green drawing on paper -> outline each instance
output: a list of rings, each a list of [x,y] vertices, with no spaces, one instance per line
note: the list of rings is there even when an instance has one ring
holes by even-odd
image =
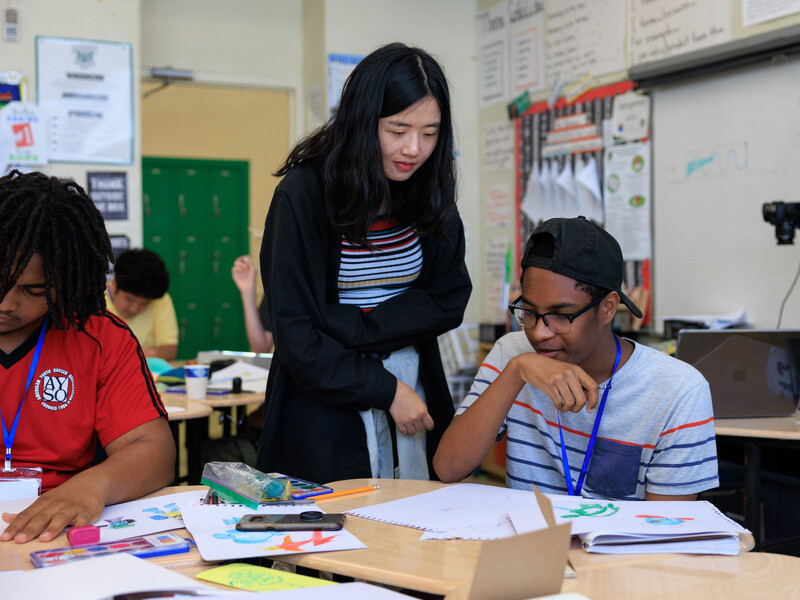
[[[619,507],[613,505],[613,503],[609,503],[605,505],[598,503],[592,504],[581,504],[579,508],[570,509],[563,507],[553,507],[568,511],[567,513],[561,516],[561,518],[594,517],[606,517],[611,516],[619,512]]]

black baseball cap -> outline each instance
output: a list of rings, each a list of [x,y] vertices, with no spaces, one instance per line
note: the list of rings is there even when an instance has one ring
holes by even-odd
[[[616,292],[622,301],[636,318],[642,318],[641,310],[621,291],[624,269],[622,250],[617,241],[604,229],[582,216],[575,218],[555,218],[545,221],[534,230],[527,243],[521,263],[523,270],[530,265],[567,276],[577,280]]]

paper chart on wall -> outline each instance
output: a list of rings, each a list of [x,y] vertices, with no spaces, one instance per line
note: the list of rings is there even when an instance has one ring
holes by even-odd
[[[202,505],[198,503],[182,503],[180,507],[186,527],[192,535],[204,560],[211,561],[246,558],[250,557],[288,555],[315,552],[362,549],[367,548],[354,535],[345,529],[334,531],[256,532],[244,532],[236,530],[236,523],[244,514],[265,513],[295,514],[308,510],[307,506],[286,506],[276,507],[264,506],[254,509],[241,505]]]
[[[99,520],[94,523],[100,530],[100,543],[107,543],[129,538],[183,528],[184,524],[178,503],[187,502],[199,502],[206,495],[204,490],[184,492],[117,504],[105,508]]]
[[[346,511],[355,516],[408,527],[426,530],[423,539],[498,539],[516,534],[508,518],[509,511],[518,508],[540,515],[541,511],[534,493],[521,490],[475,484],[455,484],[430,492],[398,500]]]

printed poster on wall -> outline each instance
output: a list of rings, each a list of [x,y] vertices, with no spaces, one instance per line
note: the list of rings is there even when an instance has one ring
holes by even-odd
[[[24,102],[11,102],[0,108],[0,161],[3,167],[7,164],[20,165],[45,165],[48,161],[47,126],[45,113],[38,105]]]
[[[619,243],[626,261],[651,259],[652,238],[651,233],[651,178],[652,172],[650,142],[638,142],[607,148],[604,157],[605,228]]]
[[[105,220],[128,220],[127,177],[126,172],[87,172],[88,181],[87,192],[93,201]]]
[[[508,44],[509,31],[508,26],[508,2],[501,2],[488,9],[477,14],[478,62],[479,74],[478,72],[479,102],[481,108],[494,104],[504,102],[511,96],[510,67]]]
[[[625,45],[625,3],[617,0],[559,0],[559,2],[548,2],[546,7],[545,62],[547,85],[553,85],[560,79],[566,82],[575,81],[585,76],[597,76],[624,70],[626,66],[624,49]]]
[[[49,142],[50,160],[56,162],[133,164],[133,109],[132,48],[130,43],[121,43],[36,36],[37,94],[38,103],[46,110],[49,120]]]
[[[364,57],[363,55],[330,54],[328,61],[328,100],[329,108],[332,112],[338,105],[346,79]]]
[[[511,72],[513,88],[512,96],[516,97],[526,90],[535,91],[545,88],[545,81],[543,51],[544,43],[544,28],[543,24],[544,4],[542,0],[511,0],[509,11],[511,42]]]
[[[732,39],[733,19],[733,3],[728,0],[708,0],[688,2],[684,0],[664,0],[657,2],[646,0],[629,0],[628,39],[629,67],[659,60],[727,42]]]

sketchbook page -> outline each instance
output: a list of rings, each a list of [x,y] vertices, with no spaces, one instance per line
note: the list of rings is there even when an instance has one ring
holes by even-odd
[[[261,506],[256,510],[243,505],[230,504],[226,505],[202,505],[198,503],[182,503],[180,507],[185,525],[193,537],[200,553],[204,560],[211,561],[314,552],[361,549],[366,548],[354,535],[345,529],[337,531],[257,532],[244,532],[236,530],[236,523],[244,514],[263,513],[297,514],[309,510],[308,505],[286,506]]]
[[[72,561],[67,564],[10,574],[2,578],[2,598],[7,599],[46,600],[98,600],[112,598],[119,594],[160,590],[171,590],[180,591],[195,590],[199,591],[211,589],[195,580],[126,553],[119,553],[85,560]]]
[[[184,492],[122,503],[106,507],[101,516],[93,525],[100,527],[100,543],[107,543],[129,538],[183,528],[184,522],[178,505],[183,502],[199,502],[206,494],[205,490]]]
[[[448,533],[475,524],[501,523],[512,508],[522,508],[541,512],[535,494],[531,492],[495,486],[475,484],[456,484],[444,487],[434,491],[380,504],[349,510],[348,514],[397,525],[443,533]]]
[[[734,556],[740,554],[740,545],[738,536],[728,536],[717,539],[698,539],[690,541],[661,542],[611,545],[605,544],[583,544],[583,548],[588,552],[606,554],[647,554],[670,553],[695,554],[708,554]]]
[[[652,534],[657,536],[667,534],[678,537],[688,534],[716,532],[736,534],[749,532],[741,526],[722,514],[718,509],[708,502],[702,501],[687,502],[683,501],[611,501],[571,496],[546,494],[551,501],[556,523],[572,522],[572,533],[576,535],[589,533]]]
[[[426,531],[420,536],[419,540],[448,539],[479,540],[494,540],[511,537],[517,534],[515,529],[507,515],[502,515],[497,518],[486,522],[467,525],[462,527],[457,527],[445,532]],[[525,512],[534,512],[526,508],[521,510]]]

